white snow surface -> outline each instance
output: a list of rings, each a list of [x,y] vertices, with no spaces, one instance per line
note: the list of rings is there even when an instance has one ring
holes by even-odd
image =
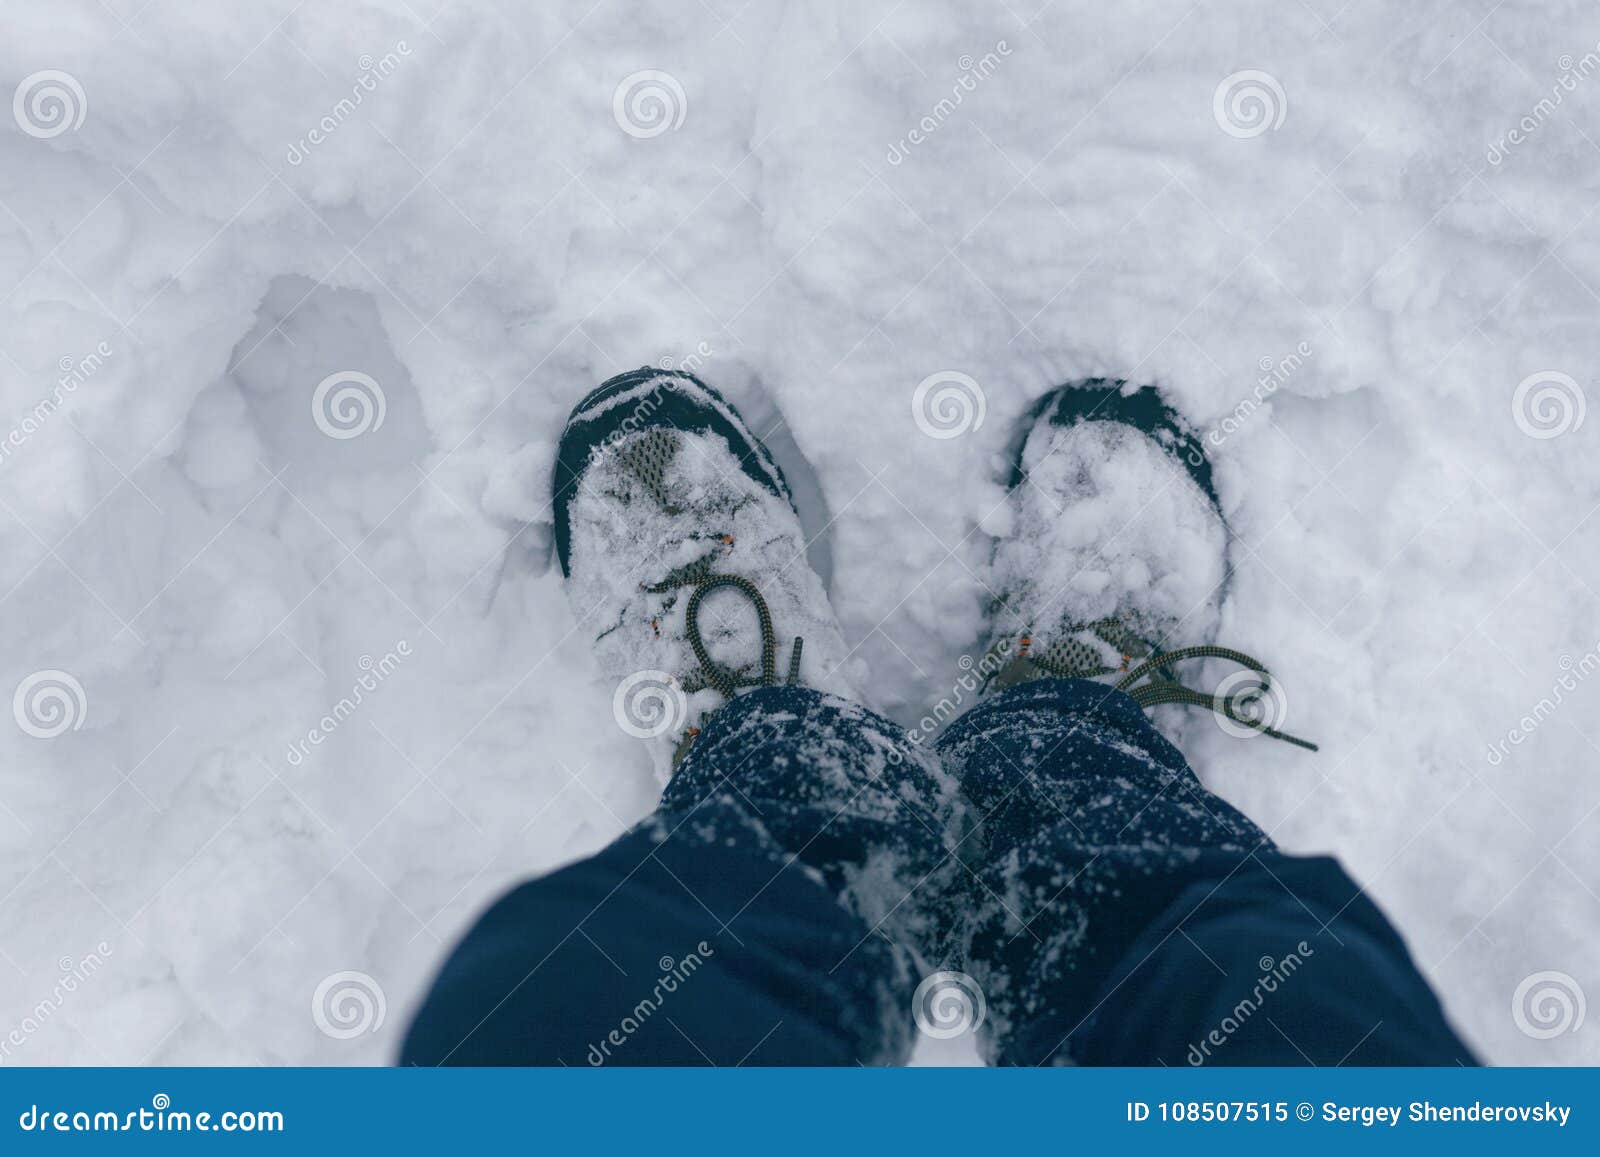
[[[1225,529],[1212,504],[1179,461],[1138,429],[1107,421],[1083,421],[1064,429],[1041,420],[1028,435],[1021,462],[1028,479],[1011,496],[1009,533],[998,540],[984,581],[1004,598],[1004,608],[996,611],[996,631],[1033,632],[1042,651],[1063,638],[1067,628],[1088,626],[1110,617],[1170,650],[1178,638],[1209,640],[1215,632],[1216,605],[1227,594]],[[1095,645],[1092,633],[1079,631],[1078,638]]]
[[[1600,1017],[1547,1036],[1513,1000],[1541,972],[1600,997],[1600,679],[1598,419],[1547,438],[1513,400],[1528,375],[1560,371],[1591,392],[1600,355],[1600,75],[1581,71],[1600,38],[1600,16],[1581,0],[1300,0],[654,2],[7,0],[0,12],[0,96],[46,69],[69,73],[85,96],[81,125],[0,123],[0,690],[64,671],[68,729],[0,727],[0,1026],[5,1063],[386,1063],[440,957],[480,909],[511,883],[594,850],[650,810],[657,790],[644,744],[626,734],[549,555],[549,467],[566,411],[594,383],[641,364],[688,359],[738,404],[776,406],[821,486],[836,611],[880,708],[911,724],[986,643],[984,566],[1006,519],[1001,484],[1018,417],[1050,385],[1095,373],[1160,384],[1210,440],[1239,565],[1219,638],[1271,664],[1288,694],[1289,729],[1323,744],[1315,755],[1190,720],[1183,745],[1202,778],[1293,850],[1333,852],[1394,916],[1466,1037],[1497,1063],[1600,1063]],[[342,371],[365,374],[382,389],[384,422],[357,437],[330,438],[312,418],[318,383]],[[981,425],[931,438],[911,408],[919,383],[942,370],[969,375],[984,395]],[[1213,101],[1225,77],[1253,68],[1281,88],[1281,124],[1224,132]],[[622,131],[613,94],[639,70],[668,73],[669,123]],[[371,978],[351,1036],[312,1009],[320,985],[344,971]],[[60,978],[93,952],[104,962],[65,993]],[[84,380],[38,416],[67,372]]]

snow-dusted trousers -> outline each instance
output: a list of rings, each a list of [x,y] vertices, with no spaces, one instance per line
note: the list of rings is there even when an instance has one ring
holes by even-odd
[[[402,1064],[608,1065],[872,1064],[904,1062],[919,1033],[976,1032],[981,1052],[995,1064],[1473,1064],[1392,926],[1332,858],[1287,856],[1239,812],[1209,792],[1129,698],[1098,683],[1049,679],[1014,687],[982,701],[929,746],[861,706],[802,688],[770,687],[743,694],[714,716],[694,743],[653,816],[595,856],[513,889],[479,920],[448,959],[411,1025]]]

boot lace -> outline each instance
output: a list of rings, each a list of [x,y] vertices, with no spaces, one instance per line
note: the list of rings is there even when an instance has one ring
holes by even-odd
[[[1193,645],[1165,651],[1134,634],[1118,620],[1107,619],[1066,629],[1061,640],[1044,650],[1034,650],[1032,635],[1022,634],[1017,646],[1017,658],[1028,662],[1046,674],[1066,678],[1092,679],[1127,671],[1114,685],[1145,709],[1169,703],[1207,709],[1239,726],[1314,752],[1319,745],[1277,729],[1263,714],[1263,702],[1269,700],[1274,685],[1270,671],[1260,661],[1243,652],[1215,645]],[[1175,663],[1213,659],[1234,663],[1255,678],[1234,691],[1207,694],[1178,681],[1172,669]],[[1106,667],[1099,652],[1081,636],[1091,634],[1124,655],[1124,667]],[[1138,652],[1148,657],[1126,669]]]

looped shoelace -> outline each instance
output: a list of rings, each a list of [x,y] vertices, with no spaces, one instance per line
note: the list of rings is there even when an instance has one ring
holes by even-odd
[[[1239,725],[1310,751],[1319,751],[1318,745],[1276,729],[1267,722],[1240,710],[1240,704],[1253,704],[1270,691],[1273,679],[1267,668],[1255,658],[1237,650],[1213,645],[1195,645],[1162,652],[1151,646],[1151,656],[1133,668],[1115,684],[1116,689],[1127,693],[1143,710],[1168,703],[1209,709]],[[1235,663],[1258,676],[1256,685],[1226,696],[1200,692],[1177,681],[1171,671],[1171,665],[1184,660],[1219,659]],[[1035,665],[1052,675],[1079,678],[1114,673],[1113,668],[1103,668],[1094,673],[1071,669],[1025,646],[1021,653]],[[1087,630],[1120,649],[1122,642],[1109,636],[1112,627],[1125,636],[1125,629],[1113,620],[1072,629],[1069,634]],[[1148,677],[1141,685],[1138,680]]]
[[[1278,730],[1263,720],[1241,713],[1238,704],[1256,702],[1271,689],[1271,674],[1261,663],[1245,653],[1219,646],[1198,645],[1179,648],[1161,654],[1137,666],[1116,685],[1144,709],[1169,703],[1210,709],[1239,725],[1310,751],[1319,750],[1316,744]],[[1143,685],[1133,686],[1138,679],[1153,672],[1159,675],[1169,664],[1186,660],[1213,658],[1234,662],[1259,676],[1257,686],[1226,696],[1205,694],[1169,678],[1153,677]]]
[[[777,638],[769,606],[756,584],[741,576],[708,573],[709,558],[689,572],[670,577],[667,582],[646,588],[656,592],[686,585],[692,588],[686,610],[686,634],[700,667],[704,683],[730,699],[741,688],[777,685]],[[736,672],[719,664],[711,657],[700,628],[699,613],[704,599],[711,591],[725,587],[735,589],[744,595],[756,610],[761,635],[760,678],[743,678]],[[799,684],[803,637],[796,635],[792,643],[787,680],[789,684]]]

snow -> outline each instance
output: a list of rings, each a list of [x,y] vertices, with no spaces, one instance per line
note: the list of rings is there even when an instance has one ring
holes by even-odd
[[[910,725],[985,645],[983,581],[1015,419],[1051,384],[1097,373],[1159,383],[1210,438],[1239,551],[1219,640],[1262,657],[1283,680],[1290,729],[1322,743],[1315,756],[1190,719],[1182,744],[1203,778],[1293,849],[1336,852],[1397,920],[1466,1036],[1499,1063],[1600,1063],[1600,1033],[1528,1019],[1550,982],[1599,992],[1600,778],[1595,772],[1600,471],[1579,402],[1600,354],[1596,19],[1576,0],[1031,3],[859,0],[794,5],[388,0],[195,6],[168,0],[63,0],[5,8],[0,91],[48,72],[67,109],[30,103],[0,127],[0,688],[52,671],[71,722],[0,733],[0,1037],[8,1063],[384,1063],[433,966],[477,910],[511,882],[593,850],[649,810],[657,790],[645,749],[612,722],[611,691],[550,565],[547,476],[565,412],[596,381],[639,364],[687,360],[738,403],[781,413],[826,509],[835,608],[879,706]],[[380,386],[383,421],[345,392],[356,437],[310,405],[320,382],[354,372]],[[912,412],[920,382],[965,374],[982,392],[970,419]],[[661,117],[616,120],[619,82],[648,70]],[[389,654],[400,659],[350,714],[341,703]],[[343,972],[362,990],[330,1010],[324,981]]]
[[[1009,533],[999,537],[985,583],[1006,599],[1006,610],[996,616],[998,630],[1036,631],[1042,650],[1063,639],[1063,627],[1082,627],[1112,618],[1171,649],[1173,637],[1208,637],[1214,630],[1215,604],[1226,591],[1225,530],[1206,496],[1174,457],[1143,433],[1119,424],[1089,421],[1064,429],[1042,422],[1028,434],[1022,460],[1028,478],[1009,504],[1015,513]],[[1120,655],[1110,655],[1106,662],[1117,667]],[[1080,631],[1092,647],[1094,635]]]
[[[649,743],[653,767],[663,786],[669,780],[680,738],[727,701],[695,655],[687,615],[698,575],[759,576],[758,596],[772,624],[773,678],[786,681],[794,661],[803,685],[859,702],[865,664],[843,640],[820,577],[805,563],[807,533],[789,502],[745,474],[740,463],[751,452],[716,433],[629,433],[634,427],[623,425],[591,460],[570,503],[570,599],[572,612],[591,629],[594,662],[617,686],[612,702],[623,730]],[[765,647],[758,604],[749,592],[724,587],[705,589],[694,618],[710,661],[748,685],[764,677],[762,662]],[[667,377],[656,382],[712,409],[716,401],[681,378]],[[623,392],[614,403],[585,411],[586,416],[605,412],[633,397],[634,413],[647,417],[639,390]],[[652,473],[647,462],[652,440],[661,442],[659,469]],[[758,464],[764,478],[773,478],[767,463]]]

